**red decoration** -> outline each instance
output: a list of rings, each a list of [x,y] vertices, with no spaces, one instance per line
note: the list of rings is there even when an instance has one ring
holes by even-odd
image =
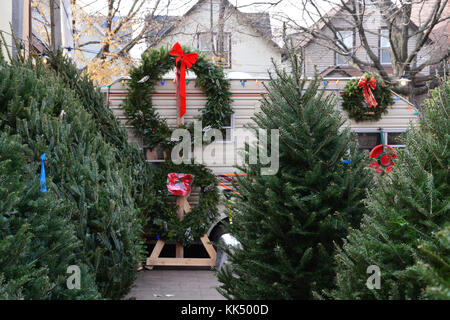
[[[191,190],[190,186],[193,180],[193,176],[192,174],[174,173],[169,173],[168,176],[167,182],[167,186],[168,192],[172,194],[173,195],[179,196],[179,195],[183,196],[187,196],[189,194]]]
[[[376,78],[372,77],[368,80],[364,77],[362,77],[359,81],[358,86],[359,88],[363,88],[363,91],[364,97],[369,107],[375,107],[378,105],[372,93],[371,89],[375,89],[377,84],[375,79]]]
[[[394,164],[393,159],[399,158],[395,152],[394,148],[388,145],[384,145],[384,150],[383,147],[383,143],[374,147],[369,154],[369,158],[374,161],[370,165],[370,167],[374,168],[377,173],[382,173],[383,169],[388,173],[392,171],[392,167]]]
[[[177,42],[173,47],[169,54],[176,57],[176,66],[180,61],[180,84],[179,82],[180,88],[180,118],[183,117],[186,112],[186,82],[185,80],[186,70],[192,67],[196,62],[198,57],[198,53],[192,53],[184,54],[181,45]]]

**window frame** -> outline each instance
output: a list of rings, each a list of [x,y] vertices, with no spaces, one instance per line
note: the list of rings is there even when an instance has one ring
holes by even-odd
[[[218,65],[222,67],[224,69],[231,69],[232,67],[232,46],[231,48],[232,40],[231,42],[232,33],[230,32],[224,32],[224,36],[228,37],[228,51],[223,51],[228,53],[228,61],[226,64],[222,63],[218,63],[213,61],[213,63]],[[210,34],[210,32],[197,32],[197,50],[200,52],[205,53],[208,57],[208,53],[212,54],[214,50],[210,51],[201,50],[200,45],[200,36],[204,34]],[[217,45],[217,32],[214,32],[213,34],[214,40],[215,38],[214,44]]]
[[[394,128],[392,129],[383,129],[383,137],[386,144],[389,145],[394,148],[406,148],[406,145],[393,145],[389,144],[389,133],[406,133],[407,129]],[[365,129],[361,128],[357,128],[355,129],[351,129],[351,132],[358,133],[378,133],[379,135],[379,129],[373,129],[369,128]]]
[[[354,54],[354,52],[356,44],[356,36],[355,29],[353,28],[341,28],[343,29],[339,29],[335,30],[339,33],[342,31],[348,31],[352,33],[352,43],[351,54]],[[338,64],[338,56],[342,56],[339,53],[335,52],[334,57],[334,65],[337,66],[348,66],[349,64],[345,62],[341,64]],[[336,45],[338,45],[337,42],[337,37],[336,40]],[[349,58],[348,60],[350,60]]]
[[[379,29],[379,58],[380,64],[385,65],[392,65],[392,60],[390,48],[391,48],[389,40],[389,32],[388,28],[384,27],[383,27]],[[382,59],[382,51],[384,50],[388,50],[390,62],[383,62]],[[382,39],[385,38],[388,40],[389,46],[390,47],[382,47]],[[383,31],[387,31],[387,37],[383,36],[382,35]]]

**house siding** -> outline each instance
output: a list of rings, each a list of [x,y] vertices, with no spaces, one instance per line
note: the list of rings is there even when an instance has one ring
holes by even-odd
[[[234,112],[234,129],[242,128],[247,124],[255,124],[251,118],[260,111],[261,95],[267,93],[261,81],[256,82],[256,79],[249,79],[243,87],[239,80],[231,80],[232,105]],[[405,130],[417,122],[417,117],[414,113],[416,109],[410,105],[408,101],[398,96],[396,102],[378,122],[357,122],[348,119],[344,125],[354,131],[375,131],[381,128],[385,130]],[[155,94],[153,98],[153,104],[158,112],[172,128],[176,126],[176,101],[175,97],[176,87],[172,81],[166,80],[165,85],[158,84],[155,88]],[[121,107],[127,93],[127,86],[117,82],[108,89],[103,89],[105,94],[109,94],[110,107],[115,115],[127,129],[129,136],[129,141],[143,147],[142,140],[137,137],[132,127],[127,125],[127,119]],[[214,163],[211,157],[204,156],[203,161],[215,174],[235,173],[236,155],[233,143],[216,142],[216,146],[222,146],[222,150],[216,150],[217,155],[225,159],[224,163]],[[187,109],[184,122],[189,123],[202,114],[200,110],[205,105],[206,99],[201,90],[195,87],[195,82],[191,81],[187,86]],[[331,94],[335,94],[338,98],[337,108],[340,109],[339,91],[344,88],[346,80],[340,80],[338,85],[333,81],[329,81],[327,88]],[[345,118],[346,113],[342,111]]]
[[[305,75],[309,77],[314,76],[314,66],[317,66],[318,72],[320,73],[330,66],[335,66],[335,52],[323,46],[323,43],[319,40],[312,40],[303,48],[305,60]],[[379,31],[386,26],[379,11],[375,9],[371,9],[367,13],[364,26],[365,34],[370,47],[379,57],[379,43],[380,39],[379,35]],[[363,61],[370,61],[368,54],[362,46],[359,35],[355,30],[354,37],[354,41],[356,56]],[[334,26],[338,29],[348,29],[352,27],[344,13],[338,13],[331,21]],[[418,53],[417,62],[419,64],[429,59],[429,48],[425,47]],[[412,37],[408,44],[408,52],[411,53],[414,49],[415,43],[417,37]],[[332,32],[328,29],[324,29],[323,32],[330,37],[332,36]],[[421,73],[428,74],[429,72],[429,67],[426,67]]]

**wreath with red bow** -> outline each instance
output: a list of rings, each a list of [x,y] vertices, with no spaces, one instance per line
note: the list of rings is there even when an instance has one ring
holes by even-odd
[[[180,71],[180,85],[181,115],[184,115],[186,108],[186,82],[185,75],[188,70],[196,73],[195,85],[203,90],[207,97],[207,102],[201,110],[201,119],[203,127],[212,127],[220,130],[229,120],[232,113],[230,83],[226,78],[222,68],[215,65],[202,54],[198,54],[176,43],[171,49],[164,47],[157,49],[152,49],[143,54],[141,64],[130,69],[129,75],[131,79],[127,82],[128,88],[128,96],[122,106],[128,119],[128,123],[132,125],[138,135],[142,137],[146,147],[153,148],[159,144],[166,150],[170,150],[172,146],[170,139],[172,129],[167,124],[166,120],[161,117],[153,106],[152,98],[157,84],[162,82],[162,76],[176,68]],[[191,123],[182,127],[189,130]]]
[[[366,73],[360,78],[352,79],[348,81],[341,95],[343,100],[342,104],[342,108],[348,113],[348,117],[358,122],[365,121],[376,121],[380,119],[383,114],[387,113],[389,106],[394,105],[394,100],[392,96],[391,89],[382,79],[381,77],[373,73]]]

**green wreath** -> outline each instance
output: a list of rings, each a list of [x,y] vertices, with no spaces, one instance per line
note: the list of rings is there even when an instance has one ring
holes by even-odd
[[[151,216],[150,222],[146,229],[147,235],[168,240],[176,240],[188,245],[205,234],[211,224],[216,218],[218,214],[217,206],[219,202],[219,196],[216,177],[211,171],[203,165],[193,164],[185,164],[175,165],[169,160],[162,164],[160,168],[156,170],[154,178],[153,193],[151,209],[147,214]],[[130,79],[128,83],[128,96],[123,106],[126,115],[137,132],[143,139],[144,146],[151,148],[161,145],[167,152],[174,144],[170,140],[172,130],[154,108],[152,102],[152,96],[155,92],[155,86],[161,81],[164,74],[175,68],[175,57],[169,54],[169,48],[161,48],[159,49],[151,50],[142,56],[142,64],[130,70]],[[213,128],[222,129],[233,112],[231,105],[230,83],[225,79],[223,69],[208,61],[203,55],[199,55],[197,61],[190,70],[197,75],[195,82],[207,95],[207,104],[201,109],[202,115],[200,119],[204,127],[209,126]],[[194,179],[191,189],[200,188],[199,203],[193,207],[191,212],[187,213],[182,221],[177,219],[175,203],[170,201],[167,189],[167,176],[170,172],[194,174]],[[193,133],[193,123],[181,126]],[[182,48],[184,53],[190,53],[189,49]]]
[[[147,234],[168,240],[173,240],[182,242],[185,246],[190,244],[204,235],[210,226],[216,219],[218,215],[218,211],[217,207],[219,200],[219,194],[216,178],[212,171],[203,165],[193,164],[184,164],[176,165],[171,162],[167,161],[157,171],[154,178],[155,192],[155,201],[152,212],[152,223],[148,226]],[[199,203],[189,212],[184,215],[184,219],[181,222],[176,215],[176,203],[169,201],[170,197],[167,190],[167,176],[169,172],[184,173],[189,173],[194,175],[194,179],[191,186],[191,190],[199,189]]]
[[[162,48],[150,50],[142,56],[142,63],[138,66],[131,69],[130,74],[131,78],[128,82],[128,96],[123,106],[125,113],[129,120],[128,122],[136,129],[137,133],[141,136],[146,147],[153,148],[160,144],[167,151],[172,145],[169,140],[172,130],[154,108],[152,102],[152,96],[155,92],[155,86],[162,80],[162,76],[174,68],[176,57],[170,55],[167,46]],[[226,80],[222,68],[213,64],[204,55],[199,54],[197,61],[188,71],[193,71],[197,77],[195,81],[196,85],[202,89],[208,97],[205,107],[201,109],[202,114],[200,119],[204,127],[210,126],[221,130],[233,112],[231,105],[230,83]],[[191,53],[189,49],[183,47],[183,53]]]
[[[376,81],[376,88],[371,91],[378,105],[374,107],[369,108],[365,100],[363,92],[363,88],[359,88],[358,85],[360,78],[349,80],[344,89],[344,91],[341,95],[343,100],[342,107],[348,114],[349,118],[353,119],[358,122],[365,121],[376,121],[380,119],[383,114],[387,113],[389,106],[393,105],[394,101],[391,92],[391,88],[383,81],[381,77],[373,73],[364,73],[363,77],[368,80],[372,77],[374,77]]]

